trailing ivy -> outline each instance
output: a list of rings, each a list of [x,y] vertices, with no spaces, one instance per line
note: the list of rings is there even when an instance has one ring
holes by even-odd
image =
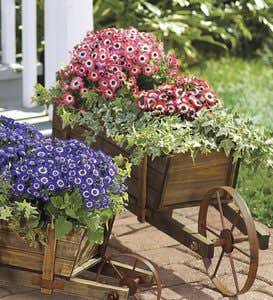
[[[106,136],[114,140],[117,144],[131,151],[131,160],[133,164],[138,164],[146,153],[153,158],[162,155],[168,155],[176,153],[184,153],[189,152],[194,157],[198,151],[204,153],[208,153],[214,150],[224,150],[227,156],[232,152],[234,162],[240,159],[244,161],[246,165],[257,166],[262,164],[272,168],[273,162],[273,139],[271,134],[262,128],[258,128],[249,120],[242,119],[239,115],[225,108],[217,106],[208,113],[204,110],[200,112],[198,118],[192,122],[180,119],[178,116],[169,116],[153,117],[150,113],[139,111],[132,100],[126,101],[128,91],[122,90],[117,98],[113,101],[106,100],[91,91],[86,96],[85,104],[88,111],[79,113],[75,111],[68,111],[61,106],[58,107],[58,112],[65,121],[65,124],[69,124],[72,126],[79,125],[92,129],[92,135],[88,129],[85,133],[88,144],[93,144],[96,135],[100,133],[106,133]],[[68,116],[72,116],[70,120]]]
[[[217,105],[208,111],[203,109],[198,113],[198,117],[193,121],[182,120],[179,116],[164,116],[154,117],[150,112],[142,112],[136,107],[134,99],[128,87],[124,86],[118,92],[114,100],[107,100],[91,90],[83,96],[83,101],[86,111],[78,111],[72,107],[57,106],[57,113],[62,119],[64,127],[68,125],[72,127],[79,125],[89,129],[85,131],[86,142],[91,145],[98,134],[104,133],[119,145],[127,149],[131,154],[131,163],[138,165],[145,154],[154,158],[163,155],[189,152],[193,159],[198,151],[205,154],[215,150],[224,150],[227,156],[232,152],[234,161],[243,160],[245,164],[254,167],[261,165],[272,168],[273,164],[273,134],[262,127],[257,127],[251,120],[242,118],[239,114],[229,109]],[[55,96],[54,89],[45,103],[49,104],[54,103]],[[38,86],[38,90],[43,92],[44,87]]]

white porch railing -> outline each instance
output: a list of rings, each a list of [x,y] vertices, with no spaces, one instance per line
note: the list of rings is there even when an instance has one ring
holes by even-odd
[[[45,0],[45,5],[44,9],[45,17],[44,31],[45,41],[45,61],[44,65],[45,71],[45,85],[49,86],[53,84],[55,80],[55,73],[68,59],[68,52],[75,44],[81,40],[87,31],[93,28],[93,14],[92,10],[93,4],[93,0],[82,0],[78,1],[72,0]],[[34,92],[33,88],[37,81],[37,43],[36,0],[22,0],[22,65],[23,69],[22,74],[22,105],[25,107],[32,107],[31,98]],[[16,16],[15,0],[1,0],[1,50],[2,52],[0,64],[5,65],[11,69],[16,62],[16,32],[15,28],[16,24],[15,20]]]

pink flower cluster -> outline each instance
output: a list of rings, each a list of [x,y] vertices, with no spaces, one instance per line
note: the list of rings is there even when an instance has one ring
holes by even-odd
[[[187,119],[191,120],[195,118],[197,112],[203,108],[207,108],[208,109],[214,105],[219,101],[217,97],[206,81],[195,77],[190,78],[178,76],[177,75],[175,84],[163,84],[152,90],[138,92],[138,96],[137,105],[141,110],[153,112],[154,115],[169,115],[178,114]]]
[[[71,54],[71,60],[69,66],[59,72],[60,83],[62,88],[66,90],[63,98],[58,100],[58,104],[69,105],[74,105],[78,96],[82,95],[91,88],[108,99],[113,98],[117,90],[121,87],[124,82],[129,80],[133,85],[133,92],[137,90],[136,78],[140,75],[151,76],[159,70],[161,61],[164,56],[164,51],[163,44],[158,42],[153,34],[141,32],[138,32],[135,28],[121,29],[109,28],[94,33],[90,31],[82,42],[75,46]],[[173,56],[169,58],[173,70],[174,69],[176,60]]]
[[[197,78],[189,78],[178,76],[179,63],[174,53],[167,56],[165,56],[163,44],[157,41],[155,35],[148,33],[140,32],[132,28],[126,29],[107,28],[97,32],[88,32],[86,36],[82,42],[75,46],[71,53],[71,60],[69,65],[59,71],[59,87],[62,92],[60,97],[56,100],[57,104],[76,107],[79,110],[84,110],[81,99],[85,92],[91,89],[107,99],[111,99],[115,97],[118,90],[126,82],[130,84],[132,94],[137,96],[137,105],[141,110],[153,112],[154,115],[162,114],[167,115],[179,114],[188,119],[193,119],[201,108],[209,108],[215,104],[218,100],[215,94],[205,81]],[[167,61],[166,77],[172,76],[174,84],[163,84],[152,90],[140,90],[138,80],[140,76],[143,81],[146,77],[150,77],[161,70],[162,62]]]

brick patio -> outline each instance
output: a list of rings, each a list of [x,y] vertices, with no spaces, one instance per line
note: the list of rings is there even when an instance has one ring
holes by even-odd
[[[134,215],[127,213],[117,219],[114,228],[108,251],[112,253],[128,251],[136,252],[152,260],[159,270],[163,284],[162,299],[171,300],[180,300],[184,299],[195,300],[233,299],[246,300],[262,300],[273,299],[273,246],[271,242],[269,250],[261,252],[257,279],[250,292],[236,298],[226,298],[213,289],[204,270],[203,264],[200,258],[196,255],[170,237],[147,224],[140,224]],[[75,300],[84,298],[71,297],[66,295],[56,294],[52,296],[41,296],[37,290],[27,288],[2,286],[0,289],[0,299],[12,300],[57,299],[55,300],[68,299]],[[192,227],[196,226],[194,219],[196,212],[192,207],[191,209],[178,210],[175,214],[175,218],[179,219],[183,218],[183,222]],[[153,288],[142,292],[138,295],[138,299],[145,300],[151,300],[156,299]],[[242,272],[246,265],[239,259],[236,263],[242,264]]]

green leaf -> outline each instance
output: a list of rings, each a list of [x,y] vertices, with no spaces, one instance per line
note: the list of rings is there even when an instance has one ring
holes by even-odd
[[[11,207],[6,206],[2,206],[1,208],[0,206],[0,219],[6,221],[10,220],[8,219],[12,217],[12,211]]]
[[[101,227],[95,230],[88,228],[90,229],[86,232],[88,233],[88,237],[89,241],[93,243],[102,244],[104,239],[104,229]]]
[[[224,150],[226,155],[228,156],[233,148],[234,147],[234,143],[230,140],[228,139],[224,139],[226,140],[222,140],[220,144],[220,148],[221,146]]]
[[[69,233],[70,233],[73,228],[73,224],[66,219],[67,218],[63,216],[59,216],[55,221],[54,226],[55,230],[56,238],[59,239],[63,236]]]
[[[65,207],[64,202],[64,198],[61,196],[54,196],[56,197],[51,197],[51,202],[55,207],[60,209],[61,208]]]
[[[142,3],[147,7],[147,9],[157,16],[160,17],[161,15],[161,10],[156,6],[146,1]]]

